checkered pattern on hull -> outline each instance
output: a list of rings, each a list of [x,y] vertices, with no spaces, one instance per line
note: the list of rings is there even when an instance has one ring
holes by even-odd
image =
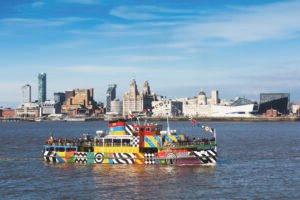
[[[135,147],[139,147],[139,136],[133,136],[131,142],[130,141],[130,146]]]
[[[88,163],[87,157],[87,153],[81,152],[76,152],[74,155],[74,162],[80,164],[84,164]]]

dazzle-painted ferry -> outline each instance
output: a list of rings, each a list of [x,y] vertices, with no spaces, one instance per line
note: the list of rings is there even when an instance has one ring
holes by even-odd
[[[58,139],[51,136],[45,143],[43,147],[43,157],[46,162],[61,163],[96,164],[134,164],[157,165],[179,165],[216,164],[217,156],[216,131],[212,128],[205,126],[201,127],[205,130],[212,133],[212,138],[205,138],[191,139],[182,134],[176,134],[176,131],[170,131],[169,126],[167,131],[162,131],[162,125],[146,123],[142,126],[140,123],[132,124],[127,124],[125,120],[117,120],[108,122],[109,131],[105,133],[102,131],[97,131],[95,137],[85,133],[82,138],[64,139]]]

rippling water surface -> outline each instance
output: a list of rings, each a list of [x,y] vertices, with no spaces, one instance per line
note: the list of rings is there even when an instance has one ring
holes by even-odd
[[[215,167],[193,166],[151,166],[129,165],[82,165],[48,164],[43,162],[41,155],[43,142],[52,134],[57,137],[79,137],[83,133],[93,133],[97,130],[106,130],[106,122],[39,122],[35,123],[25,122],[0,123],[0,199],[125,199],[300,199],[300,122],[264,122],[258,123],[236,122],[211,122],[207,124],[217,129],[218,153],[218,163]],[[203,132],[198,128],[193,126],[188,122],[171,122],[172,129],[180,130],[191,137],[208,134]]]

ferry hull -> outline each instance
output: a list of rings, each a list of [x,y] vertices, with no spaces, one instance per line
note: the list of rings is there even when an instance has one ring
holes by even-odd
[[[191,165],[212,164],[216,164],[217,157],[217,153],[213,150],[201,150],[199,151],[184,151],[180,152],[176,151],[161,152],[155,153],[116,153],[94,152],[68,152],[46,151],[44,153],[44,159],[46,162],[53,163],[91,164],[127,164],[150,165]]]

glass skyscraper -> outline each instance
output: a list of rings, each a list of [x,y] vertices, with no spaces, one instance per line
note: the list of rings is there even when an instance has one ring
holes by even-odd
[[[106,112],[110,112],[111,110],[111,101],[113,101],[116,97],[116,91],[117,85],[115,84],[109,84],[108,87],[106,94],[107,101],[106,104]]]
[[[40,104],[46,101],[46,73],[39,73],[38,76],[38,100]]]
[[[23,105],[25,103],[31,103],[31,86],[29,84],[25,84],[27,85],[22,86],[22,101]]]

